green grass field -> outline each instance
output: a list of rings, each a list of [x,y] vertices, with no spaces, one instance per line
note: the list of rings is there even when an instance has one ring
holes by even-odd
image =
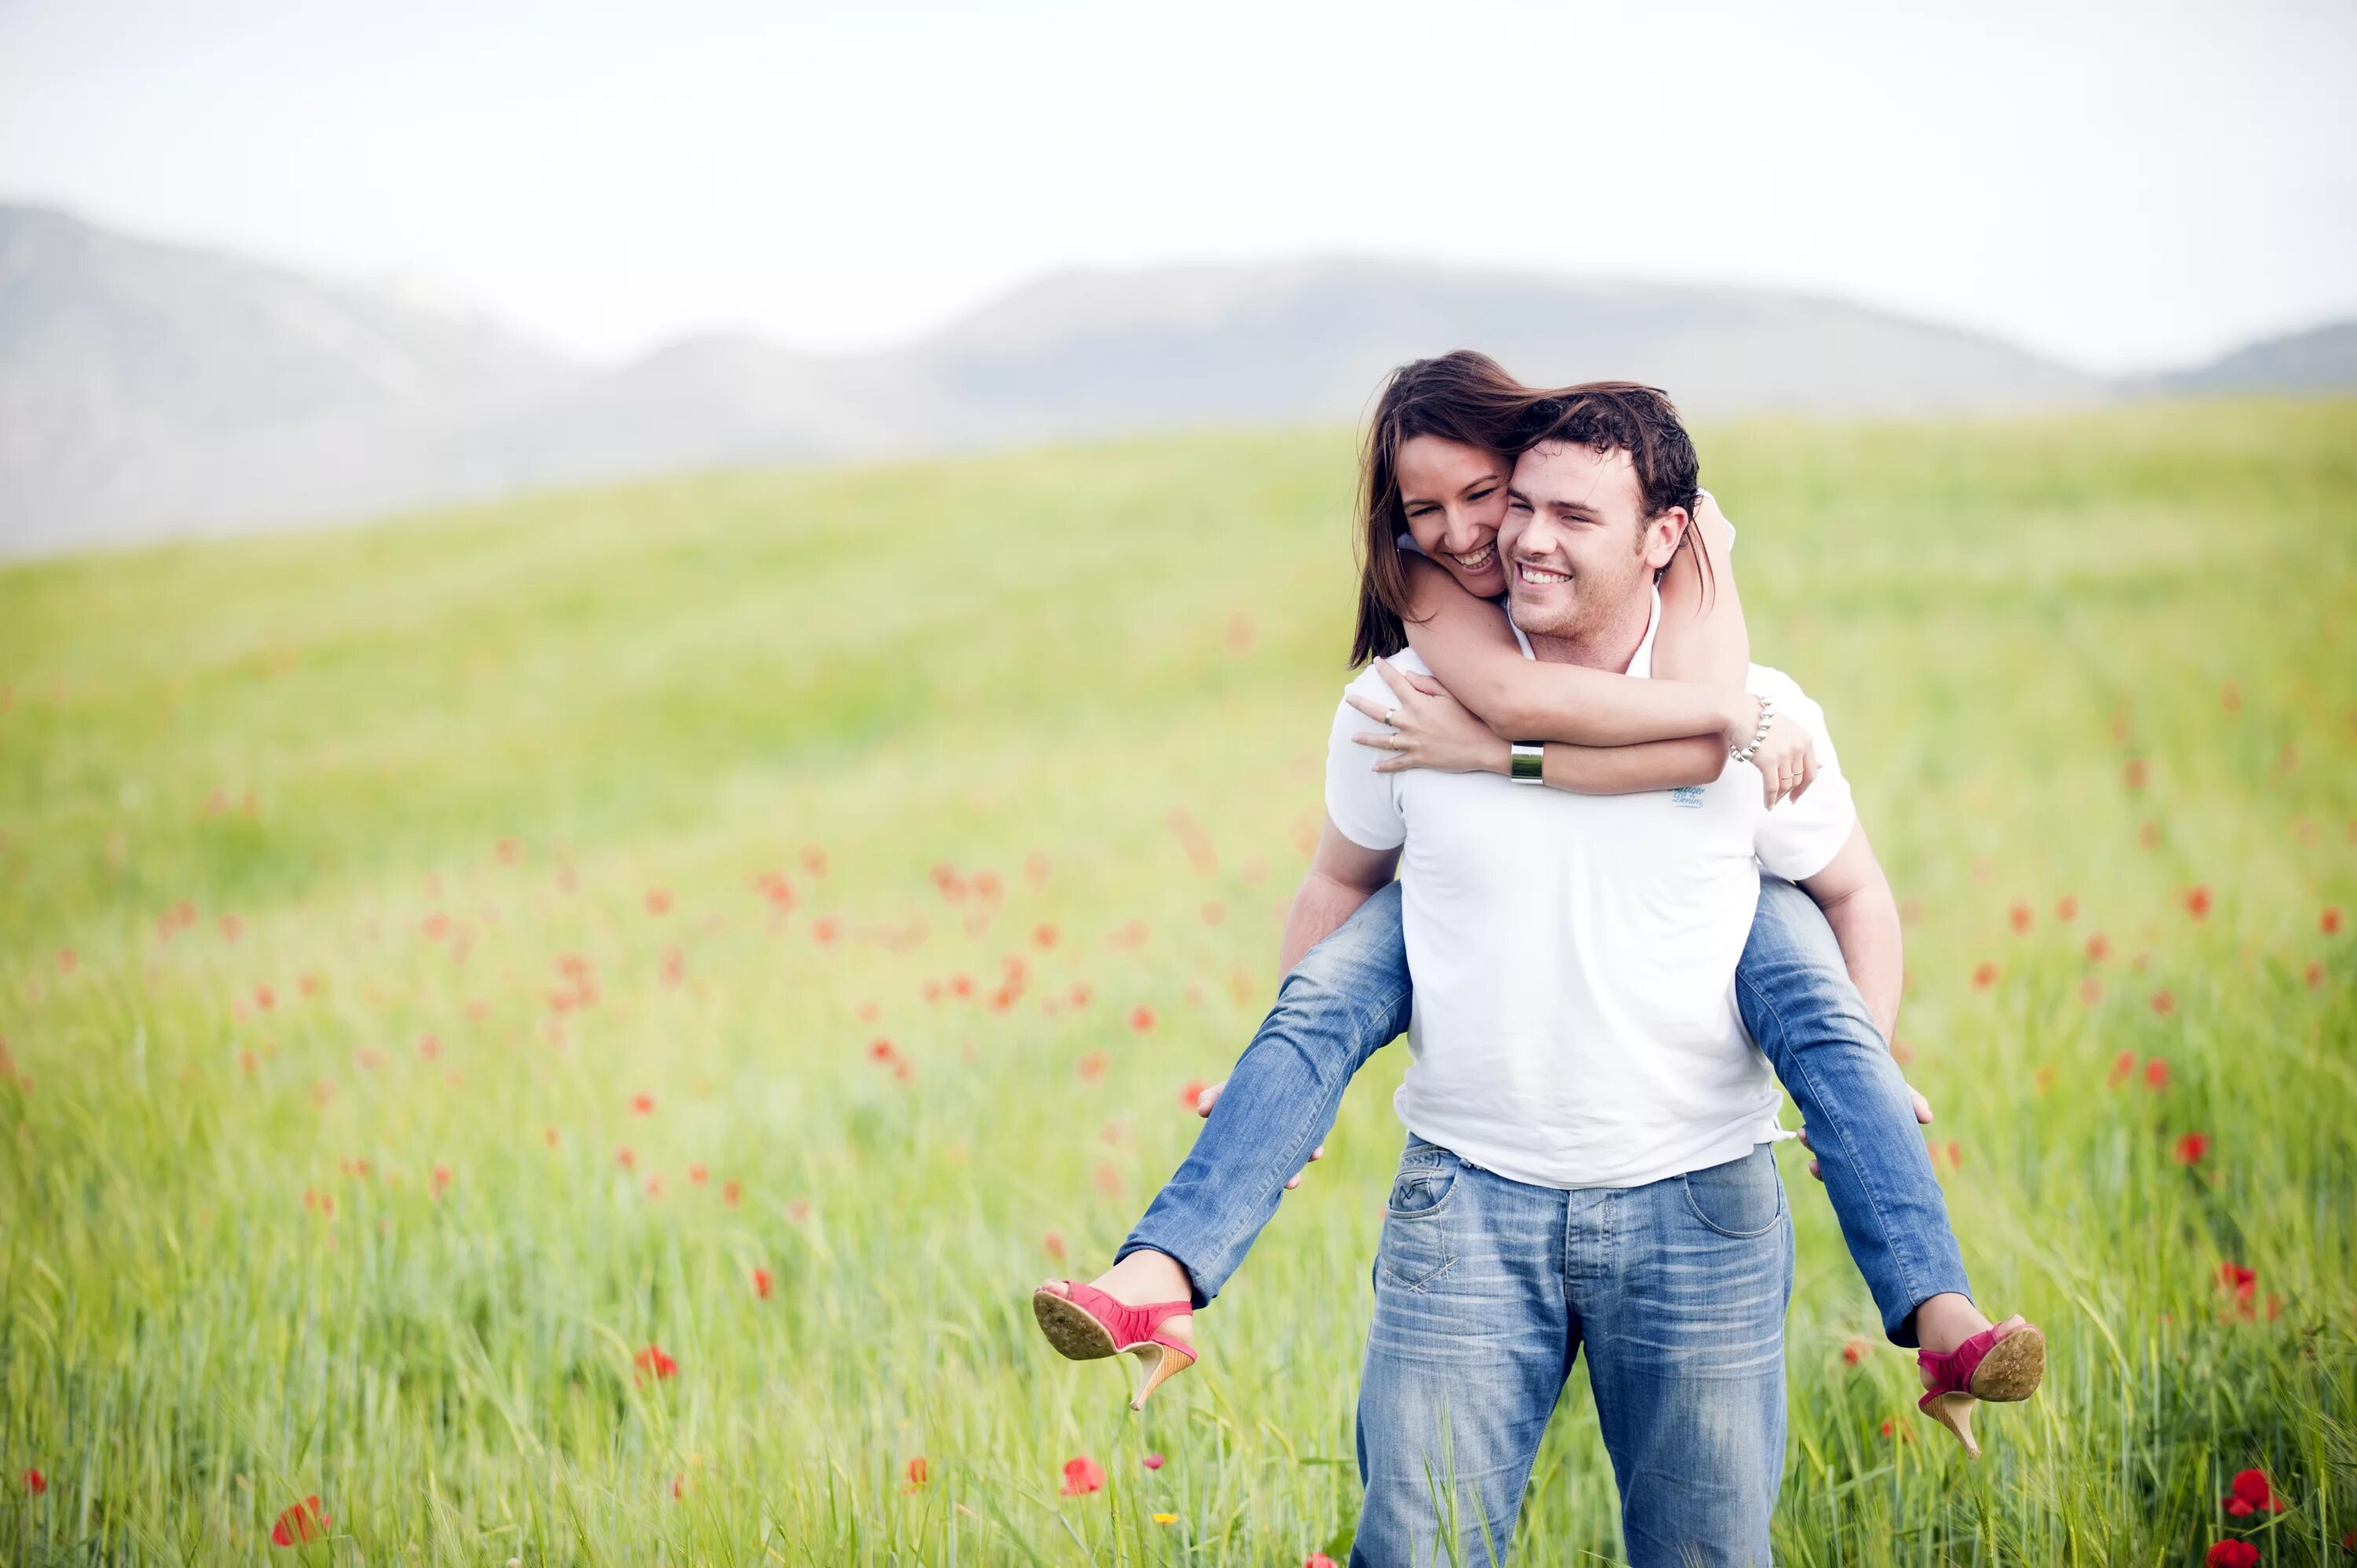
[[[0,571],[0,1558],[15,1563],[1297,1563],[1348,1540],[1357,1500],[1351,1426],[1402,1050],[1365,1075],[1320,1165],[1198,1328],[1207,1359],[1132,1418],[1125,1372],[1057,1359],[1031,1325],[1027,1289],[1048,1273],[1093,1273],[1193,1134],[1181,1086],[1223,1073],[1273,993],[1277,922],[1318,818],[1323,735],[1346,671],[1350,443],[1338,433],[1134,443],[850,472],[708,475],[336,533],[208,544]],[[2055,1359],[2037,1403],[1986,1412],[1977,1467],[1911,1410],[1912,1361],[1885,1346],[1822,1197],[1786,1152],[1800,1233],[1781,1553],[1790,1564],[2191,1564],[2232,1527],[2274,1564],[2339,1562],[2357,1515],[2357,404],[2159,406],[2044,422],[1706,429],[1705,475],[1736,519],[1756,650],[1820,697],[1910,923],[1909,1074],[1937,1103],[1936,1158],[1985,1300],[2043,1322]],[[1527,1497],[1519,1562],[1617,1562],[1611,1478],[1576,1379]],[[2287,1509],[2235,1521],[2219,1504],[2241,1467],[2266,1467]],[[273,1545],[283,1509],[315,1493],[327,1521],[311,1544]],[[1064,1464],[1085,1455],[1110,1484],[1064,1497]]]

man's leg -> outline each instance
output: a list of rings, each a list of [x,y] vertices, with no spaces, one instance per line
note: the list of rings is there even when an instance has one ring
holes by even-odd
[[[1632,1568],[1769,1568],[1770,1524],[1781,1475],[1785,1425],[1782,1324],[1792,1279],[1792,1229],[1770,1146],[1763,1144],[1740,1160],[1633,1189],[1574,1194],[1569,1239],[1572,1305],[1580,1316],[1599,1423],[1621,1494],[1624,1543]]]
[[[1971,1289],[1902,1074],[1850,980],[1838,945],[1822,913],[1806,893],[1784,880],[1763,876],[1758,916],[1737,972],[1737,995],[1746,1026],[1799,1107],[1846,1241],[1874,1297],[1891,1342],[1910,1348],[1918,1342],[1914,1314],[1926,1302],[1950,1294],[1968,1301]]]
[[[1412,995],[1401,918],[1401,888],[1395,881],[1368,899],[1347,922],[1305,955],[1281,985],[1277,1002],[1245,1050],[1185,1161],[1161,1189],[1115,1258],[1149,1249],[1177,1261],[1189,1275],[1193,1303],[1200,1308],[1216,1295],[1275,1212],[1286,1181],[1299,1171],[1333,1123],[1350,1080],[1372,1054],[1406,1029]]]
[[[1561,1275],[1564,1192],[1518,1184],[1466,1165],[1448,1151],[1411,1136],[1389,1202],[1375,1271],[1376,1308],[1370,1329],[1359,1413],[1358,1448],[1365,1497],[1351,1558],[1352,1568],[1397,1568],[1452,1561],[1475,1568],[1505,1563],[1528,1474],[1577,1349]]]

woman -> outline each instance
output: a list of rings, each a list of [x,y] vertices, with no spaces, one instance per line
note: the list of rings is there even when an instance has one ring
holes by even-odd
[[[1369,431],[1363,470],[1361,596],[1352,663],[1379,660],[1395,703],[1352,703],[1388,727],[1360,738],[1394,754],[1379,767],[1507,771],[1511,739],[1544,739],[1544,780],[1566,791],[1620,793],[1707,784],[1720,778],[1731,754],[1758,767],[1769,807],[1806,790],[1814,773],[1813,738],[1748,694],[1749,639],[1727,561],[1734,534],[1706,495],[1664,580],[1652,680],[1524,658],[1499,604],[1507,585],[1496,542],[1521,435],[1550,398],[1520,386],[1484,355],[1460,352],[1403,367],[1389,381]],[[1847,973],[1824,914],[1792,885],[1767,878],[1736,985],[1746,1026],[1803,1112],[1808,1144],[1892,1343],[1920,1348],[1924,1408],[1978,1457],[1969,1422],[1975,1401],[2027,1399],[2043,1375],[2043,1337],[2018,1316],[1995,1326],[1975,1308],[1916,1122],[1930,1111],[1904,1084]],[[1239,1262],[1335,1115],[1350,1077],[1408,1022],[1408,972],[1394,884],[1291,967],[1273,1010],[1221,1093],[1206,1096],[1207,1129],[1104,1273],[1090,1285],[1051,1281],[1034,1294],[1035,1313],[1051,1344],[1075,1359],[1133,1352],[1145,1367],[1134,1407],[1194,1359],[1190,1322]],[[1383,660],[1411,645],[1437,682],[1412,682]]]

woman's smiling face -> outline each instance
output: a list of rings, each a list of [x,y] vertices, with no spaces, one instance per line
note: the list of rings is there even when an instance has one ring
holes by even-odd
[[[1506,590],[1506,576],[1496,548],[1496,536],[1505,513],[1511,465],[1501,455],[1434,435],[1418,435],[1400,446],[1395,464],[1401,502],[1411,535],[1421,550],[1449,571],[1469,593],[1489,599]]]

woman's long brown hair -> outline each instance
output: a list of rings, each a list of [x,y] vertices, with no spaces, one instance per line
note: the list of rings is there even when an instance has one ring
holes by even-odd
[[[1434,359],[1415,360],[1394,371],[1383,388],[1372,418],[1362,453],[1359,540],[1360,593],[1351,664],[1355,668],[1376,658],[1395,655],[1406,645],[1404,618],[1409,601],[1406,571],[1396,539],[1407,528],[1397,478],[1397,453],[1412,438],[1430,435],[1508,456],[1531,405],[1542,395],[1520,384],[1486,354],[1460,349]]]

